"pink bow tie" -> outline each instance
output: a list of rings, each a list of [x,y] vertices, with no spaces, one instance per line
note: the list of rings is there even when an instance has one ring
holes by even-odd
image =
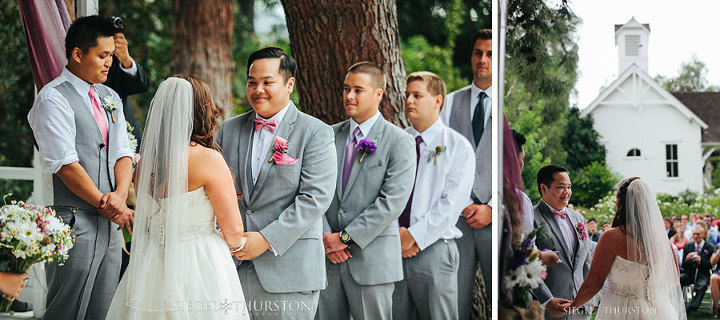
[[[567,218],[567,214],[565,212],[561,211],[553,211],[554,216],[557,218],[565,219]]]
[[[260,131],[263,127],[266,127],[272,134],[276,130],[277,124],[276,126],[276,122],[274,119],[266,121],[261,119],[255,118],[254,121],[255,125],[255,129],[256,131]]]

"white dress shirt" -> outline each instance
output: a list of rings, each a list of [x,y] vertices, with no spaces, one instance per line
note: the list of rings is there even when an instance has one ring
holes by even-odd
[[[453,239],[462,237],[462,233],[455,225],[461,212],[465,208],[473,186],[475,165],[473,148],[464,136],[446,126],[439,119],[421,134],[412,127],[404,129],[414,137],[421,136],[423,140],[420,146],[420,157],[417,169],[414,192],[412,200],[409,231],[422,251],[440,239]],[[437,157],[437,165],[433,162],[434,157],[429,157],[437,146],[443,146],[447,149]]]
[[[92,114],[92,108],[89,96],[90,84],[77,77],[65,67],[61,74],[55,79],[46,85],[38,94],[28,115],[28,120],[39,148],[41,159],[51,174],[55,174],[65,165],[79,161],[75,147],[76,133],[74,113],[67,100],[54,86],[64,81],[69,81],[79,94],[85,103],[88,113]],[[118,128],[124,128],[117,131],[117,144],[110,148],[115,148],[116,160],[125,157],[133,157],[134,152],[130,149],[124,115],[121,108],[115,112],[115,117],[118,122]],[[111,95],[120,102],[120,98],[116,92],[110,89]]]
[[[137,67],[135,61],[131,57],[132,65],[130,68],[124,68],[123,64],[120,61],[119,65],[120,69],[125,72],[131,76],[135,76],[137,73]]]
[[[568,255],[570,258],[574,257],[575,244],[576,232],[573,227],[571,222],[569,216],[564,219],[558,217],[554,217],[560,228],[564,238],[566,244],[569,250]],[[546,203],[545,204],[550,210],[552,212],[557,211]],[[556,210],[568,214],[567,208],[563,208],[560,210]]]
[[[360,140],[365,139],[370,133],[371,129],[375,123],[380,117],[380,112],[378,111],[371,117],[360,125],[351,118],[350,119],[350,129],[348,137],[346,140],[346,145],[349,143],[353,136],[353,131],[354,133],[355,128],[360,127]]]
[[[254,131],[253,137],[251,165],[252,171],[253,184],[255,184],[258,178],[262,165],[270,159],[266,157],[270,148],[273,144],[275,133],[271,132],[267,127],[262,127],[260,131]],[[284,116],[291,105],[289,102],[288,105],[282,109],[269,119],[265,119],[256,113],[255,118],[268,121],[275,120],[276,124],[276,133]],[[281,137],[287,140],[288,137]]]

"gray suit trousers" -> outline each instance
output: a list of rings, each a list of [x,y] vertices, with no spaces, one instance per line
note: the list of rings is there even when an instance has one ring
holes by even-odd
[[[249,261],[242,261],[237,268],[238,274],[246,301],[250,318],[254,320],[267,319],[313,319],[317,310],[319,291],[280,293],[275,293],[267,292],[261,284],[257,274],[253,263]]]
[[[456,225],[463,233],[463,237],[456,240],[460,255],[460,264],[458,274],[458,283],[459,287],[458,294],[458,301],[459,319],[464,320],[468,319],[472,300],[476,273],[478,264],[480,265],[487,294],[492,302],[492,252],[492,223],[481,229],[473,229],[467,223],[465,218],[461,216]]]
[[[351,314],[353,320],[373,320],[392,319],[392,300],[394,287],[394,283],[390,283],[373,285],[360,285],[355,281],[350,273],[349,266],[347,263],[335,264],[328,263],[326,267],[328,279],[328,285],[326,289],[320,292],[320,300],[318,308],[318,319],[322,320],[349,319]]]
[[[403,259],[404,279],[395,283],[395,289],[393,295],[393,318],[397,320],[411,320],[416,319],[416,312],[421,320],[430,319],[437,320],[458,319],[458,307],[457,303],[458,293],[457,275],[459,260],[459,254],[457,246],[454,240],[445,240],[441,239],[419,253],[415,257]]]
[[[61,267],[56,263],[48,263],[45,268],[48,286],[45,319],[105,319],[106,315],[115,292],[119,283],[121,262],[121,246],[122,236],[120,231],[116,230],[117,226],[101,216],[97,212],[59,206],[55,207],[57,215],[62,218],[64,222],[69,224],[74,220],[73,228],[77,239],[74,246],[70,251],[68,260]]]

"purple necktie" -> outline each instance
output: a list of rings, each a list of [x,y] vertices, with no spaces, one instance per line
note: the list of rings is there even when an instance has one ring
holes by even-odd
[[[346,148],[345,157],[342,176],[342,191],[344,192],[347,184],[352,165],[356,155],[356,146],[361,134],[360,128],[357,126],[353,132],[353,136],[348,143]]]
[[[409,228],[410,224],[410,216],[413,197],[415,186],[414,184],[408,201],[403,211],[398,220],[401,227]],[[415,138],[416,142],[416,179],[417,177],[417,172],[419,164],[420,154],[420,145],[422,141],[422,137],[419,135]]]

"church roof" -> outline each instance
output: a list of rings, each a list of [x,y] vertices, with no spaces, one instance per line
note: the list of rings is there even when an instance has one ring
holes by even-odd
[[[704,121],[709,127],[703,131],[702,142],[720,142],[720,92],[672,92],[671,94],[684,104],[690,110]]]
[[[591,113],[597,108],[605,104],[605,100],[612,93],[617,90],[620,85],[628,79],[632,77],[637,77],[641,82],[645,83],[662,97],[663,101],[673,107],[689,120],[697,122],[704,130],[708,130],[708,125],[702,120],[704,119],[692,111],[682,102],[672,94],[667,91],[661,86],[636,64],[631,64],[621,75],[599,94],[593,102],[581,111],[580,116],[584,117]],[[633,105],[637,107],[643,103],[639,100],[628,101],[628,104]]]

